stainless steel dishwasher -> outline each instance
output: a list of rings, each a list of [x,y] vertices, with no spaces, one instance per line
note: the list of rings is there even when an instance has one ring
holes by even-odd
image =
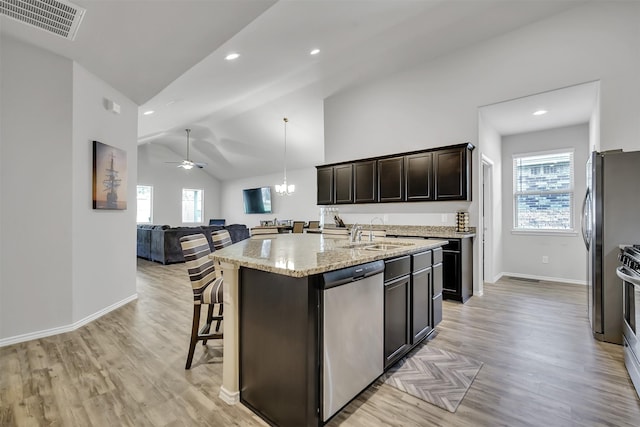
[[[376,261],[323,274],[323,364],[322,419],[326,421],[383,373],[384,365],[384,318],[384,294],[383,281],[384,261]]]

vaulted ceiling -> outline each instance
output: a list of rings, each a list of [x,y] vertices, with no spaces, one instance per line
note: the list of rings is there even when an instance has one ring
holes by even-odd
[[[154,144],[168,148],[167,160],[182,160],[186,155],[186,128],[191,128],[191,160],[208,163],[205,171],[222,180],[276,172],[282,170],[284,142],[283,117],[287,116],[287,165],[291,169],[322,164],[324,157],[323,100],[333,94],[437,58],[453,51],[510,31],[578,5],[581,1],[510,0],[454,1],[446,0],[159,0],[98,1],[93,0],[74,0],[87,10],[74,42],[27,26],[2,16],[0,20],[0,34],[29,42],[74,60],[139,104],[139,144]],[[224,58],[234,51],[241,56],[229,62]],[[317,55],[310,55],[311,49],[321,49]]]

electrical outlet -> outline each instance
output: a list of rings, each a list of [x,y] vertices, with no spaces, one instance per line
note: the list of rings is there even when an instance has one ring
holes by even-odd
[[[547,256],[542,256],[542,263],[546,264],[549,263],[549,257]]]
[[[441,221],[442,223],[446,223],[447,221],[447,214],[441,214]]]

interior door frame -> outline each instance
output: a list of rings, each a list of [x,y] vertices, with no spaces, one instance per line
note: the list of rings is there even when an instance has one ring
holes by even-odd
[[[495,232],[493,224],[494,214],[493,205],[494,162],[484,154],[482,154],[481,162],[482,172],[482,182],[480,186],[480,223],[479,232],[480,242],[479,240],[481,258],[480,259],[481,265],[480,278],[483,283],[494,283],[493,260],[495,255],[494,248],[494,238]]]

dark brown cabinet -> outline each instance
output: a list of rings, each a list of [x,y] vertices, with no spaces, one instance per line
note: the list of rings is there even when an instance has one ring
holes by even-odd
[[[471,162],[469,150],[465,146],[436,151],[433,153],[434,173],[434,194],[433,200],[441,201],[450,200],[471,200],[470,182],[471,176]]]
[[[442,252],[440,248],[422,252],[385,261],[384,281],[385,285],[384,351],[385,367],[392,365],[431,333],[442,317]]]
[[[467,143],[458,145],[361,160],[330,165],[318,166],[318,197],[317,201],[318,205],[354,203],[438,201],[457,200],[471,200],[471,152],[473,145]],[[327,171],[330,167],[333,171],[332,182]]]
[[[333,167],[334,173],[334,184],[335,190],[334,195],[336,204],[354,203],[353,190],[353,164],[337,165]]]
[[[354,163],[354,174],[355,178],[354,197],[355,203],[372,203],[377,201],[377,167],[377,163],[374,159],[370,161],[363,161]]]
[[[472,255],[471,238],[464,238],[462,239],[448,239],[449,243],[443,247],[443,298],[459,301],[464,303],[469,297],[473,295],[473,287],[472,266],[473,262]]]
[[[385,367],[391,365],[401,357],[406,351],[410,345],[409,336],[409,296],[410,276],[408,275],[384,284],[384,347]]]
[[[334,203],[334,193],[333,176],[334,174],[332,165],[327,167],[317,167],[317,203],[322,205]]]
[[[428,201],[433,200],[433,152],[422,153],[405,156],[405,167],[406,197],[406,201]]]
[[[423,338],[432,330],[431,315],[431,301],[430,288],[432,280],[432,268],[428,267],[417,272],[412,272],[411,289],[412,315],[412,324],[411,328],[412,332],[412,344],[419,342]],[[429,256],[432,254],[429,251]]]
[[[432,299],[431,310],[432,320],[431,324],[434,329],[442,320],[442,303],[443,297],[442,293],[443,289],[443,252],[442,248],[436,248],[432,250],[433,255],[432,278],[432,291],[431,295]]]
[[[402,156],[382,159],[377,160],[378,168],[378,200],[381,202],[400,202],[405,200],[404,193],[404,157]]]
[[[384,282],[384,352],[385,368],[399,359],[410,348],[410,290],[411,256],[405,256],[385,261]]]

